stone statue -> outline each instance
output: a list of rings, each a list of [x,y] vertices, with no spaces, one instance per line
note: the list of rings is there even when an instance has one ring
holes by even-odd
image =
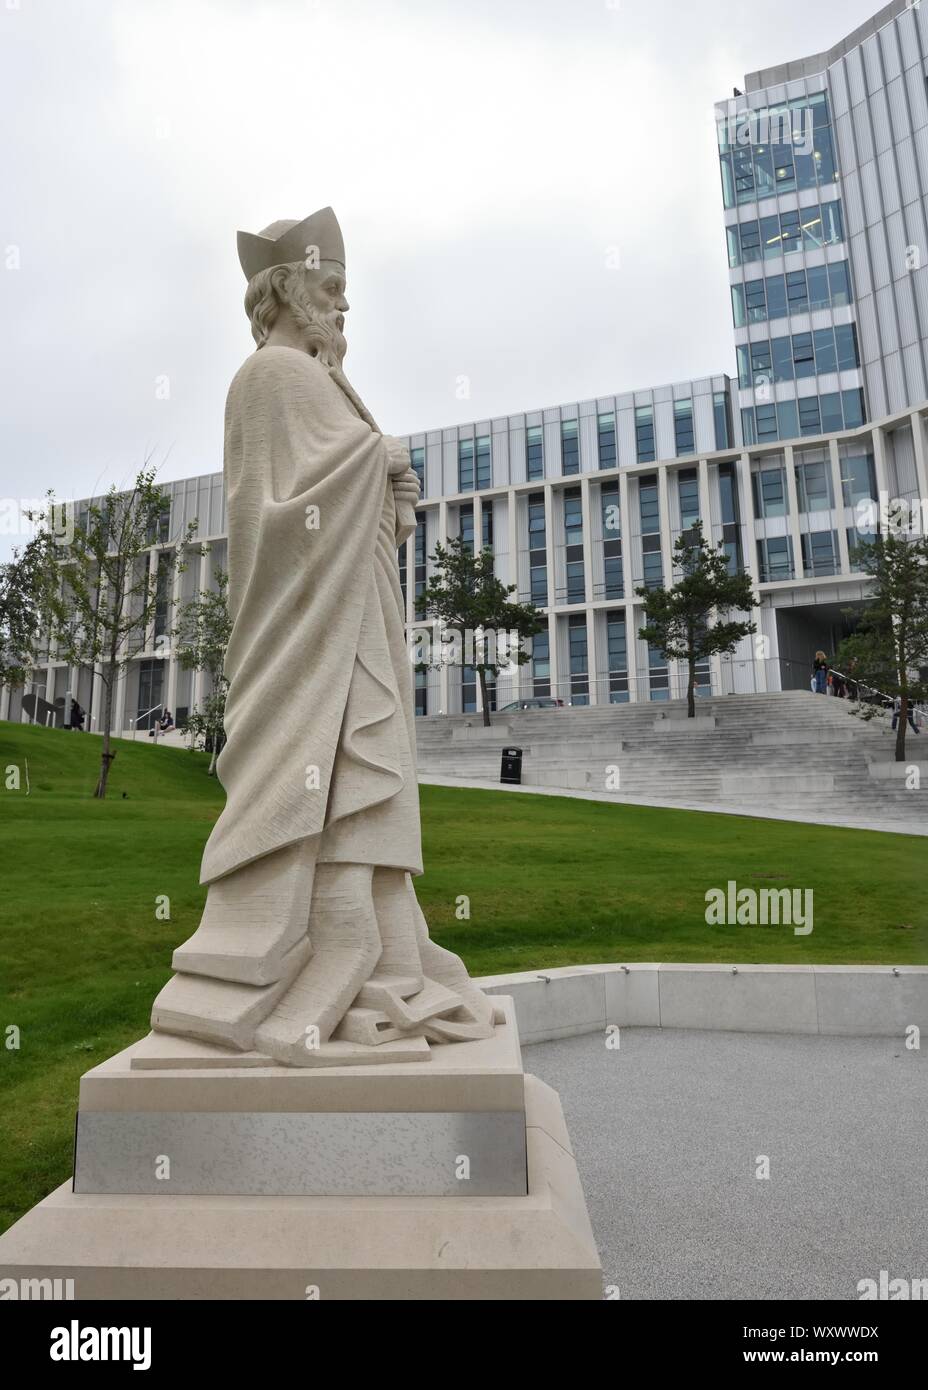
[[[248,281],[245,306],[257,347],[231,383],[226,407],[224,469],[229,545],[229,599],[234,625],[228,651],[227,741],[217,766],[228,799],[205,848],[200,881],[210,885],[200,927],[173,955],[174,976],[155,1000],[152,1028],[298,1066],[324,1063],[327,1043],[355,1044],[358,1061],[400,1038],[424,1038],[433,1042],[488,1038],[494,1031],[494,1005],[471,980],[459,958],[431,941],[410,878],[422,872],[411,670],[406,646],[396,549],[414,530],[418,482],[404,444],[381,433],[343,373],[346,275],[342,233],[331,207],[300,221],[277,221],[257,235],[238,233],[239,258]]]

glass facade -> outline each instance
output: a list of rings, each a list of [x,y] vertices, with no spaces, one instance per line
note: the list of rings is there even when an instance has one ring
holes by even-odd
[[[741,412],[744,443],[749,446],[769,441],[793,439],[802,436],[836,433],[861,426],[865,419],[862,389],[855,388],[846,391],[807,396],[798,399],[767,403],[743,408]]]
[[[768,216],[727,226],[729,266],[733,268],[761,260],[774,258],[804,249],[813,250],[840,243],[845,239],[840,199],[809,207],[775,212]]]
[[[733,320],[737,329],[750,323],[768,321],[823,308],[835,308],[849,305],[853,299],[848,262],[844,260],[818,266],[812,266],[731,285]]]
[[[860,364],[855,324],[845,324],[794,335],[756,341],[737,347],[739,385],[745,389],[768,386],[772,383],[796,380],[823,374],[856,369]]]
[[[724,206],[728,208],[770,197],[782,192],[818,188],[834,183],[837,173],[834,141],[831,130],[829,104],[826,93],[817,92],[774,107],[742,112],[717,125]]]

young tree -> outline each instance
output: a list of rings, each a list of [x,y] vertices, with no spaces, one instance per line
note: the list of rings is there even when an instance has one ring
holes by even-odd
[[[94,796],[105,798],[111,762],[116,755],[111,746],[111,727],[115,692],[119,676],[132,660],[135,650],[145,645],[147,633],[159,602],[159,587],[149,577],[148,553],[159,532],[159,524],[165,509],[165,499],[155,480],[155,468],[145,468],[138,475],[130,492],[120,492],[113,486],[101,504],[91,504],[66,550],[63,570],[69,616],[59,629],[59,650],[70,662],[99,669],[103,692],[101,768]],[[160,576],[163,584],[171,581],[174,569],[182,564],[185,547],[196,528],[195,520]]]
[[[475,553],[461,537],[449,539],[446,546],[437,543],[432,560],[435,574],[421,596],[426,614],[440,621],[440,641],[422,665],[439,666],[462,660],[476,670],[481,690],[484,726],[491,725],[486,673],[497,674],[513,665],[524,665],[530,658],[522,649],[523,640],[542,630],[548,621],[535,606],[512,601],[510,597],[516,591],[517,585],[504,585],[495,577],[493,552],[488,546]]]
[[[896,732],[895,761],[905,761],[908,716],[914,703],[928,698],[928,682],[917,675],[918,669],[928,667],[928,537],[912,537],[893,526],[853,552],[856,560],[873,581],[873,600],[861,615],[856,632],[841,644],[835,663],[844,670],[854,662],[854,679],[900,701]]]
[[[29,512],[26,518],[38,529],[21,550],[14,550],[12,559],[0,566],[0,685],[20,685],[26,678],[28,669],[36,663],[41,645],[58,625],[62,616],[60,560],[61,550],[52,532],[45,527],[46,514]]]
[[[687,702],[689,718],[695,717],[696,664],[713,653],[731,653],[742,638],[757,631],[753,621],[728,619],[731,611],[747,613],[758,604],[753,594],[750,576],[742,571],[730,573],[728,555],[722,546],[714,547],[703,536],[701,521],[679,535],[674,548],[673,567],[682,577],[669,588],[636,588],[636,595],[644,600],[646,624],[639,629],[639,636],[650,644],[661,649],[665,658],[686,661],[688,669]]]
[[[201,706],[190,713],[184,726],[188,732],[207,741],[213,750],[208,775],[215,775],[216,762],[224,739],[224,716],[228,682],[224,672],[225,655],[232,629],[232,622],[228,608],[228,575],[220,567],[213,571],[217,588],[202,590],[180,608],[178,625],[172,634],[177,640],[177,658],[183,670],[204,670],[210,678],[211,690]]]

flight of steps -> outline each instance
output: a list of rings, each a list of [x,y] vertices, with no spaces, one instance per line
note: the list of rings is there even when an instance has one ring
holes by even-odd
[[[501,749],[509,744],[523,748],[523,784],[615,794],[617,798],[649,797],[666,804],[700,804],[788,815],[792,812],[834,824],[889,822],[901,826],[926,817],[921,798],[897,779],[871,777],[868,763],[893,761],[894,743],[888,716],[867,722],[854,715],[853,702],[797,691],[698,700],[696,726],[685,723],[685,702],[635,704],[527,712],[494,717],[494,725],[486,731],[479,715],[421,718],[416,721],[419,773],[423,776],[499,781]],[[928,728],[919,738],[909,733],[906,762],[928,758]],[[606,784],[611,768],[613,787]]]

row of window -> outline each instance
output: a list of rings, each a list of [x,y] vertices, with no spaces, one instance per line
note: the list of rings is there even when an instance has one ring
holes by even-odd
[[[773,383],[795,380],[857,368],[860,363],[855,325],[848,324],[737,346],[739,385],[745,389],[753,387],[761,389]]]
[[[741,409],[744,443],[749,446],[775,440],[786,440],[803,436],[836,433],[844,429],[858,428],[865,420],[862,390],[856,389],[801,398],[797,400],[764,403]]]
[[[805,450],[793,458],[798,510],[802,513],[830,510],[834,504],[830,457],[826,450]],[[767,460],[752,472],[752,487],[755,515],[757,519],[786,516],[789,511],[787,480],[784,459],[780,456]],[[876,482],[873,456],[868,451],[841,445],[839,457],[843,506],[855,508],[860,501],[876,499]]]
[[[732,268],[762,260],[786,255],[801,249],[812,250],[841,243],[844,239],[843,221],[840,199],[793,210],[784,210],[759,219],[755,219],[727,226],[727,236],[729,264]]]
[[[774,582],[780,580],[791,580],[797,577],[810,578],[829,577],[841,573],[838,533],[832,530],[819,531],[800,535],[802,572],[800,576],[796,576],[792,540],[789,535],[757,541],[758,566],[760,582]],[[855,528],[848,528],[846,533],[851,569],[860,569],[854,557],[855,548],[868,538],[862,537]]]
[[[850,305],[853,299],[847,260],[760,278],[731,286],[734,327],[743,327],[749,323],[770,320],[817,309]]]
[[[458,490],[463,493],[492,487],[491,441],[489,435],[473,439],[460,440],[458,447]],[[618,460],[615,413],[600,413],[597,418],[597,463],[600,470],[616,468]],[[692,400],[674,401],[675,453],[679,456],[696,452]],[[561,476],[578,475],[581,469],[579,421],[574,419],[561,422]],[[653,407],[647,406],[635,410],[636,454],[638,463],[655,461],[656,453]],[[542,480],[546,476],[543,427],[538,425],[526,429],[526,476],[529,481]],[[728,393],[721,391],[714,394],[713,405],[716,450],[731,448],[733,441]],[[424,488],[424,448],[412,450],[414,467]]]

